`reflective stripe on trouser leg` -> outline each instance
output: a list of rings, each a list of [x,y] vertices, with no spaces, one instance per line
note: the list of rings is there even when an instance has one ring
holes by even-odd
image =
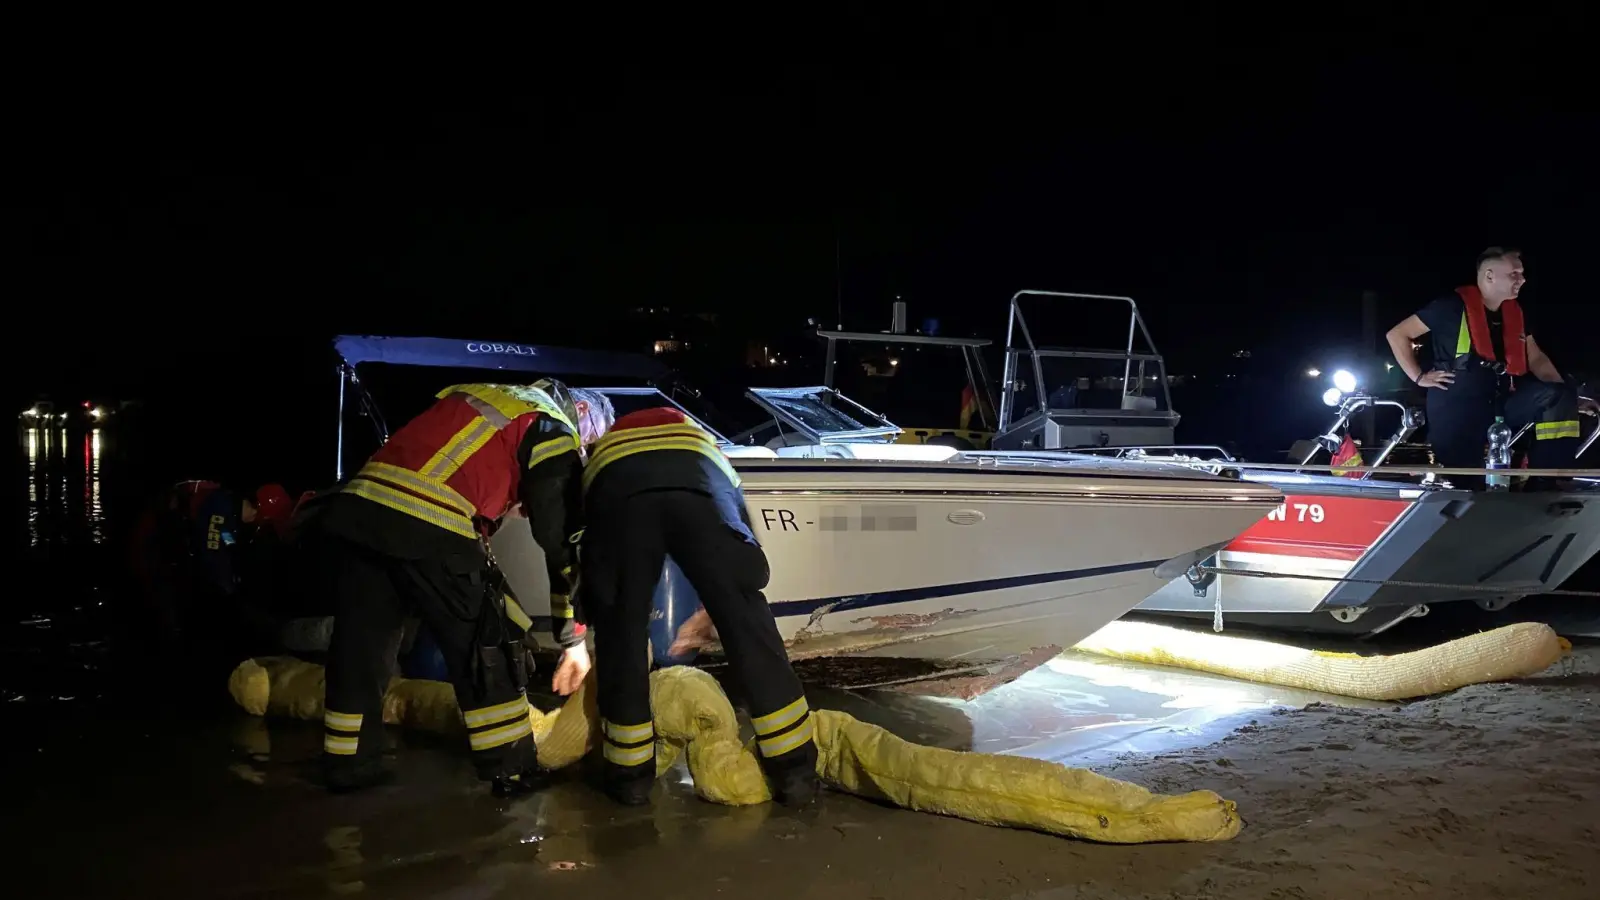
[[[528,702],[525,695],[519,694],[513,699],[497,705],[468,710],[463,713],[463,719],[468,731],[470,749],[475,752],[496,751],[523,738],[531,737],[532,733]]]
[[[1535,440],[1552,440],[1566,438],[1581,438],[1580,424],[1577,419],[1559,421],[1541,422],[1535,423]]]
[[[763,759],[770,760],[804,749],[811,744],[813,735],[813,723],[806,697],[801,697],[774,712],[753,718],[752,723],[755,729],[758,749]]]
[[[602,719],[603,755],[606,762],[625,770],[630,770],[624,774],[634,774],[647,764],[652,766],[647,772],[650,777],[654,777],[654,751],[655,735],[652,722],[648,721],[633,725],[621,725]]]
[[[325,731],[324,749],[326,753],[338,756],[356,756],[359,744],[359,735],[364,719],[363,715],[326,710],[324,716]]]

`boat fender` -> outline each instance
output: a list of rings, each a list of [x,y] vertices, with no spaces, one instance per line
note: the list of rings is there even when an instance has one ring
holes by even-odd
[[[675,656],[669,653],[669,648],[683,624],[702,607],[697,593],[681,569],[672,558],[668,556],[655,591],[650,618],[649,633],[652,661],[661,667],[690,664],[697,656],[699,651],[693,650]]]

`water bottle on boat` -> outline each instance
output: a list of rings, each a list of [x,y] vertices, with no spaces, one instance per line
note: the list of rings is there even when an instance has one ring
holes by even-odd
[[[1487,475],[1486,482],[1489,490],[1508,490],[1510,482],[1511,447],[1512,433],[1502,416],[1497,416],[1495,422],[1488,430],[1488,456],[1487,469],[1501,471]]]

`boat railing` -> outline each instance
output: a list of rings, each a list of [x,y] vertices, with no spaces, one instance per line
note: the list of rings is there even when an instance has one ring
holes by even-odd
[[[960,351],[968,384],[978,396],[985,398],[985,402],[977,405],[976,414],[983,430],[989,429],[988,411],[993,409],[992,405],[994,394],[984,360],[983,351],[992,344],[991,340],[979,338],[963,338],[901,332],[861,332],[817,329],[815,335],[826,342],[825,350],[823,386],[837,389],[838,344],[843,343],[855,343],[945,348]]]
[[[1339,402],[1335,421],[1326,432],[1310,442],[1308,447],[1301,453],[1300,466],[1308,465],[1319,452],[1326,450],[1330,453],[1336,453],[1342,442],[1339,435],[1356,413],[1363,410],[1384,407],[1394,408],[1400,412],[1400,423],[1371,464],[1374,467],[1382,466],[1395,449],[1426,423],[1426,417],[1422,410],[1391,400],[1381,399],[1372,394],[1363,392],[1352,392],[1338,396]],[[1366,471],[1359,476],[1363,480],[1368,479],[1372,473]]]
[[[1108,455],[1114,458],[1145,456],[1156,456],[1164,453],[1170,455],[1193,455],[1189,452],[1206,452],[1225,461],[1235,461],[1235,458],[1219,445],[1211,444],[1157,444],[1155,445],[1138,445],[1074,448],[1071,452],[1098,455]]]
[[[1010,299],[997,431],[1004,433],[1012,427],[1016,418],[1016,395],[1021,387],[1021,371],[1024,355],[1030,365],[1037,410],[1046,411],[1049,403],[1043,361],[1050,358],[1080,358],[1124,361],[1119,409],[1136,411],[1148,407],[1134,398],[1143,398],[1148,379],[1146,366],[1152,366],[1161,396],[1159,406],[1167,415],[1174,416],[1164,359],[1157,349],[1132,297],[1055,291],[1021,290]],[[1024,297],[1054,298],[1063,300],[1104,301],[1127,304],[1129,313],[1125,347],[1120,350],[1041,347],[1032,334],[1022,307]],[[1135,341],[1141,336],[1149,351],[1135,351]],[[1135,379],[1135,365],[1139,370]]]

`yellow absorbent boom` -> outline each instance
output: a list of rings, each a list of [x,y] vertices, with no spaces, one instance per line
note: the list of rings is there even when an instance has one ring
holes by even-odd
[[[819,776],[836,789],[914,810],[1107,843],[1228,840],[1243,827],[1234,804],[1207,790],[1167,796],[1085,770],[1028,758],[948,750],[914,744],[838,711],[816,710],[814,714]],[[686,666],[655,670],[650,679],[658,775],[684,758],[700,798],[731,806],[758,804],[771,798],[752,742],[741,741],[739,721],[729,700],[710,674]],[[238,704],[251,714],[321,720],[323,667],[288,657],[267,657],[243,662],[230,677],[229,689]],[[594,675],[557,711],[545,713],[529,708],[541,765],[555,770],[580,760],[594,744],[599,718],[594,705]],[[385,723],[443,735],[463,730],[452,687],[444,682],[394,679],[382,704]]]
[[[1543,671],[1561,659],[1572,645],[1542,623],[1517,623],[1409,653],[1365,657],[1354,654],[1316,651],[1265,641],[1217,635],[1140,622],[1115,622],[1107,625],[1075,646],[1073,650],[1122,660],[1208,672],[1232,678],[1370,700],[1393,701],[1431,696],[1469,685],[1529,676]]]

